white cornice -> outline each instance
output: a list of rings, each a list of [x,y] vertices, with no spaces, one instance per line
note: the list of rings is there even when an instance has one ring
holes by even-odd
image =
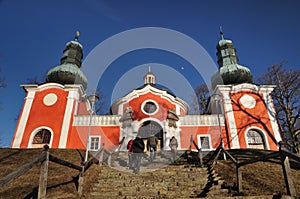
[[[233,85],[217,85],[214,92],[218,91],[216,90],[223,91],[229,91],[234,93],[242,91],[250,91],[256,93],[269,93],[273,91],[276,86],[274,85],[259,85],[259,86],[254,84],[246,83],[241,83],[243,84]]]
[[[45,83],[40,85],[34,84],[24,85],[20,85],[26,92],[33,91],[41,91],[49,89],[54,88],[60,89],[68,91],[74,90],[74,89],[78,91],[80,95],[81,96],[85,95],[85,92],[81,84],[71,84],[63,85],[56,83]]]
[[[129,93],[123,97],[115,101],[112,105],[112,109],[116,108],[114,107],[119,107],[121,104],[126,103],[134,99],[140,97],[138,96],[144,95],[150,92],[151,93],[155,95],[157,95],[164,99],[165,99],[175,104],[177,104],[184,109],[185,113],[188,113],[189,111],[189,107],[187,103],[181,99],[177,97],[175,97],[167,92],[167,91],[156,88],[149,84],[144,87],[140,89],[136,89]]]

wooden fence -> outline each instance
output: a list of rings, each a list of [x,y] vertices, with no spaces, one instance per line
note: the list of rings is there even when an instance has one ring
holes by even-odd
[[[54,162],[63,166],[65,166],[79,171],[78,186],[77,192],[81,197],[83,190],[84,178],[84,174],[94,162],[95,159],[97,159],[99,164],[102,164],[104,159],[104,154],[108,155],[107,163],[110,167],[111,163],[111,158],[113,154],[119,150],[125,139],[123,136],[123,139],[119,142],[117,146],[110,151],[105,149],[103,144],[97,152],[87,161],[82,163],[82,165],[77,165],[58,158],[50,154],[49,153],[49,146],[45,144],[43,151],[40,155],[30,162],[22,166],[0,179],[0,189],[2,188],[15,179],[22,175],[30,169],[35,166],[41,164],[39,183],[38,194],[38,199],[42,199],[46,198],[47,178],[48,174],[48,169],[49,161]]]
[[[229,159],[231,161],[234,163],[236,172],[236,178],[237,190],[238,192],[242,192],[242,176],[241,167],[244,166],[258,162],[263,161],[265,161],[272,158],[280,158],[284,179],[284,180],[286,187],[287,195],[293,196],[294,197],[297,195],[295,186],[293,182],[290,166],[289,158],[295,160],[295,161],[300,163],[300,156],[297,155],[286,150],[281,147],[280,146],[279,151],[275,151],[269,154],[264,155],[260,157],[254,158],[252,158],[248,160],[240,161],[236,158],[231,155],[224,147],[223,148],[222,142],[210,157],[209,157],[207,161],[203,163],[202,157],[203,159],[203,157],[201,148],[198,147],[194,140],[191,140],[191,143],[195,145],[196,149],[198,150],[200,161],[201,166],[210,164],[211,167],[214,167],[221,153],[224,153]]]
[[[78,186],[77,190],[80,196],[82,195],[84,180],[84,174],[94,162],[95,158],[100,166],[104,161],[104,155],[108,156],[107,157],[107,163],[110,167],[111,165],[112,156],[115,152],[119,151],[125,139],[125,136],[119,143],[119,144],[109,151],[104,148],[104,143],[99,149],[89,160],[85,162],[81,165],[76,165],[53,156],[49,152],[49,148],[46,144],[43,151],[40,155],[30,162],[22,166],[4,177],[0,179],[0,189],[6,185],[13,180],[17,178],[33,167],[41,163],[38,194],[39,199],[46,198],[47,179],[48,173],[48,168],[49,160],[56,163],[79,171]],[[296,196],[296,191],[295,186],[293,182],[292,177],[289,161],[289,157],[290,158],[300,163],[300,157],[280,147],[279,150],[263,156],[247,160],[241,161],[231,155],[228,151],[223,148],[222,142],[214,152],[208,159],[207,161],[203,162],[203,153],[201,149],[191,137],[190,144],[190,150],[193,144],[198,152],[199,161],[201,166],[210,164],[212,168],[216,163],[221,153],[223,153],[234,163],[236,171],[236,177],[237,191],[240,192],[242,191],[242,176],[241,167],[246,165],[255,163],[260,161],[264,161],[273,158],[280,158],[285,183],[288,196]]]

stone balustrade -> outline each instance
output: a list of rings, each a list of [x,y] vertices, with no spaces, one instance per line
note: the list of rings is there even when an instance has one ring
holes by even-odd
[[[218,120],[218,115],[187,115],[183,116],[179,116],[179,120],[180,126],[217,126],[219,125]],[[120,121],[121,116],[111,115],[94,115],[93,117],[92,115],[91,125],[94,126],[118,126],[120,125]],[[75,116],[74,122],[74,126],[87,126],[89,125],[90,117],[89,115],[86,115],[82,116]],[[220,125],[223,126],[225,125],[224,117],[223,115],[219,115],[220,119]]]
[[[93,115],[92,118],[91,122],[91,126],[119,126],[120,124],[119,119],[120,121],[121,116],[113,115]],[[90,117],[89,115],[86,115],[82,116],[75,116],[74,119],[74,126],[88,126],[90,123]]]
[[[218,119],[218,115],[184,115],[186,116],[181,116],[179,117],[180,125],[183,126],[218,126],[219,124]],[[224,117],[223,115],[219,115],[220,121],[220,125],[223,126],[225,125]]]

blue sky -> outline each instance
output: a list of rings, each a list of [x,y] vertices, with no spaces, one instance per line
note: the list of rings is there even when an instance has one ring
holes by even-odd
[[[156,0],[152,1],[114,1],[78,0],[60,1],[56,0],[50,1],[28,0],[24,1],[10,0],[0,0],[0,67],[2,71],[0,77],[5,77],[7,86],[5,89],[0,89],[1,108],[0,115],[0,137],[2,141],[2,146],[9,147],[16,125],[18,115],[22,107],[25,93],[19,85],[28,83],[27,78],[38,77],[42,82],[45,74],[50,68],[58,65],[66,43],[74,38],[75,31],[79,30],[81,34],[79,39],[84,47],[84,59],[100,43],[108,38],[121,32],[136,28],[147,27],[159,27],[174,30],[184,34],[193,39],[203,46],[216,64],[216,45],[220,37],[218,27],[222,26],[226,39],[232,39],[237,50],[240,64],[250,68],[255,78],[265,72],[267,67],[275,63],[287,61],[287,67],[291,69],[299,69],[300,45],[300,36],[299,15],[300,1],[294,0],[283,1],[279,0],[253,0],[249,1],[229,0],[217,0],[213,1],[197,0],[181,1],[177,0],[163,1]],[[171,53],[148,49],[129,53],[114,61],[105,72],[105,76],[101,79],[103,86],[104,92],[110,97],[109,91],[123,75],[134,68],[143,67],[149,63],[157,63],[172,66],[175,71],[179,71],[194,86],[201,82],[185,61]],[[143,72],[139,72],[140,80],[139,88],[143,83]]]

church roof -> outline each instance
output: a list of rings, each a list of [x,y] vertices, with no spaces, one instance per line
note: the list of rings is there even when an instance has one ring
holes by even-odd
[[[236,53],[236,49],[234,46],[232,41],[224,39],[223,33],[221,31],[221,39],[218,43],[216,49],[217,49],[217,53],[219,69],[212,77],[211,79],[213,88],[215,88],[217,84],[218,85],[222,85],[223,84],[227,85],[232,84],[249,83],[253,83],[253,77],[251,72],[250,69],[245,66],[239,65],[238,62],[238,57]]]
[[[76,36],[74,41],[71,41],[66,44],[66,48],[64,49],[62,59],[61,57],[60,65],[55,67],[48,71],[46,78],[46,82],[52,82],[62,84],[81,84],[85,90],[87,86],[87,79],[86,77],[80,69],[82,62],[83,55],[82,50],[83,49],[82,45],[78,42],[79,32],[78,33],[77,31]]]
[[[115,110],[115,107],[118,106],[123,103],[129,102],[131,99],[139,97],[141,95],[147,94],[149,92],[159,95],[165,99],[169,100],[171,102],[176,104],[180,104],[180,105],[185,111],[187,114],[189,111],[189,107],[187,103],[183,100],[177,97],[176,96],[175,94],[171,92],[167,89],[163,88],[163,86],[162,85],[160,89],[157,84],[151,83],[146,81],[144,85],[133,90],[128,93],[124,96],[115,101],[111,106],[111,110]],[[144,76],[144,79],[147,75],[149,73],[155,77],[155,76],[153,73],[149,72]]]

